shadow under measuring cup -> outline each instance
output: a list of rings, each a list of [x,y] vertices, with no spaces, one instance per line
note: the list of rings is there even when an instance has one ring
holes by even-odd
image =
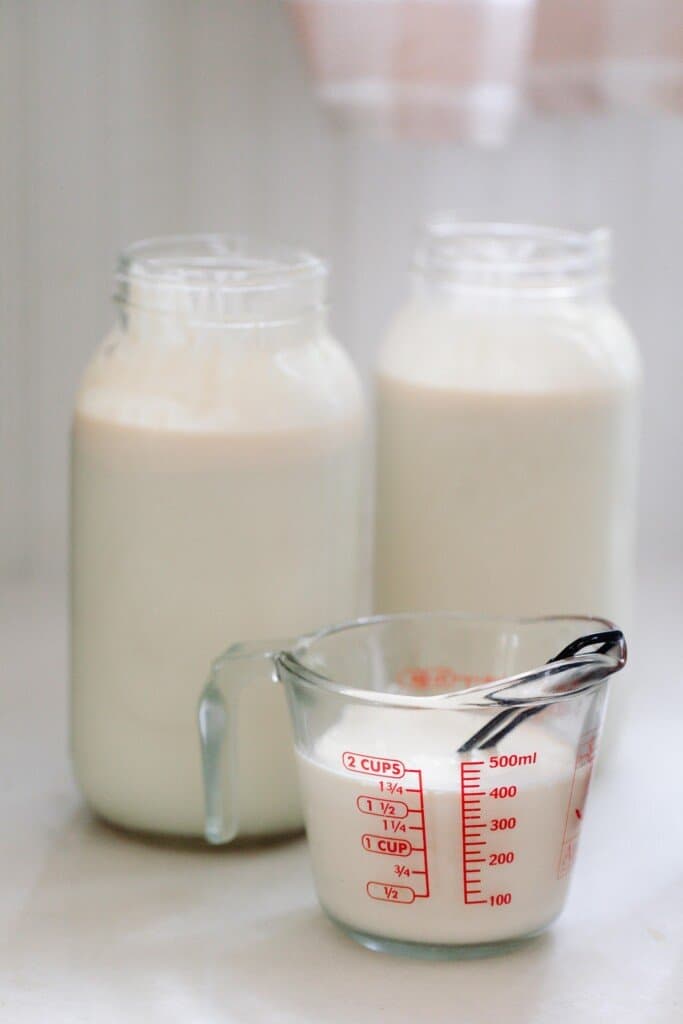
[[[471,956],[495,952],[547,928],[564,906],[605,709],[608,677],[626,664],[626,647],[622,633],[606,620],[574,617],[531,619],[476,619],[446,612],[387,616],[359,620],[265,649],[231,648],[215,662],[199,708],[206,804],[206,837],[212,843],[230,842],[239,832],[238,787],[240,691],[258,674],[284,684],[292,725],[302,800],[317,893],[324,911],[349,935],[371,949],[429,957]]]

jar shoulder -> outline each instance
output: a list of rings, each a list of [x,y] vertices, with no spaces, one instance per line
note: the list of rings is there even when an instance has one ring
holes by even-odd
[[[180,339],[141,338],[115,327],[97,348],[83,373],[76,398],[76,413],[142,426],[176,429],[256,430],[311,428],[342,420],[363,419],[363,395],[357,372],[343,347],[326,332],[303,338],[292,335],[277,340],[254,337],[215,337],[189,343]]]
[[[618,311],[609,303],[560,303],[528,308],[506,307],[477,308],[415,301],[408,303],[396,314],[380,346],[377,364],[378,372],[436,386],[492,387],[637,386],[641,371],[639,351],[635,337]]]

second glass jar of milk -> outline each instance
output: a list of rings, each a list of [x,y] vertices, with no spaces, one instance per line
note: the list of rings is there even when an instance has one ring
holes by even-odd
[[[633,579],[640,367],[635,341],[608,298],[609,240],[606,232],[578,233],[519,225],[467,224],[446,216],[434,219],[424,230],[414,263],[414,293],[394,321],[380,353],[378,367],[378,460],[376,602],[381,613],[418,609],[449,609],[480,614],[534,615],[572,612],[605,616],[622,624],[629,621]]]
[[[72,747],[78,781],[90,805],[107,819],[129,828],[184,835],[202,835],[204,815],[196,705],[211,659],[228,645],[290,635],[358,614],[361,590],[363,457],[365,424],[360,385],[350,361],[325,328],[325,266],[313,256],[223,236],[190,236],[139,243],[122,254],[117,275],[118,323],[87,366],[77,398],[72,449]],[[237,801],[242,836],[292,831],[302,825],[286,709],[280,686],[245,687],[238,736],[241,786]]]

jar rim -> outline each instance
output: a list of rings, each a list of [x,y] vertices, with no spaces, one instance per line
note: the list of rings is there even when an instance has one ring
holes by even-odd
[[[236,292],[270,290],[290,287],[295,281],[318,280],[327,276],[327,265],[322,259],[305,250],[282,244],[259,240],[246,235],[234,233],[190,233],[151,237],[133,243],[125,248],[119,256],[116,273],[117,282],[122,283],[137,279],[182,292],[197,291]]]
[[[446,211],[429,218],[422,227],[412,267],[422,278],[445,288],[468,288],[495,292],[509,288],[541,293],[572,294],[587,287],[598,287],[606,282],[610,263],[611,233],[604,227],[585,230],[530,224],[463,220],[455,213]]]
[[[114,300],[123,310],[134,309],[155,315],[174,316],[199,327],[229,328],[286,326],[324,315],[328,270],[325,261],[305,250],[236,233],[195,233],[159,236],[135,242],[122,251],[116,267]]]

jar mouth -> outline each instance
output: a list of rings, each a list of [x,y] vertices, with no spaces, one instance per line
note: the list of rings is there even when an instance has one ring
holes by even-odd
[[[116,287],[114,298],[118,303],[153,312],[180,314],[203,323],[287,321],[324,308],[328,270],[323,260],[305,250],[235,234],[213,234],[199,233],[157,237],[133,243],[120,254],[115,275]]]
[[[542,295],[572,295],[578,292],[603,287],[607,282],[610,258],[610,233],[605,227],[584,231],[521,223],[471,222],[461,220],[453,213],[445,212],[430,218],[423,227],[412,268],[424,281],[446,289],[469,289],[491,292],[510,290]]]

